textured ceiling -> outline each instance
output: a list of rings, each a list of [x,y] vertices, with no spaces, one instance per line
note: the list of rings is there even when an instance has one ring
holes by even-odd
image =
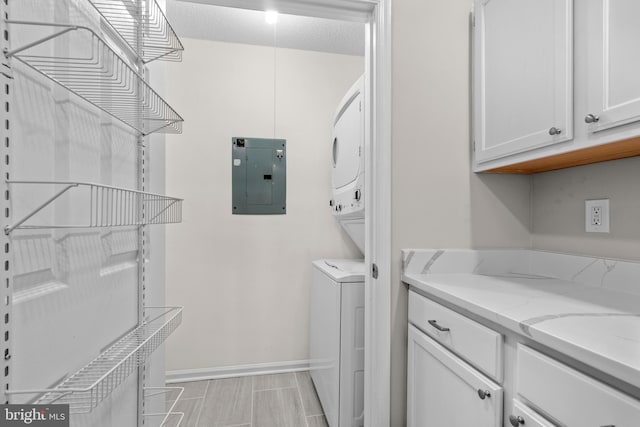
[[[265,12],[216,6],[180,0],[167,0],[167,15],[178,36],[191,38],[238,43],[273,46],[275,38],[277,47],[318,51],[363,56],[365,47],[365,26],[361,23],[281,14],[275,27],[265,22]]]

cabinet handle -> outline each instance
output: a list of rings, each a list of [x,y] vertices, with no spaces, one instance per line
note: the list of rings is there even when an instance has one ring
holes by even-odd
[[[436,329],[442,332],[446,332],[450,331],[450,328],[444,327],[441,326],[437,324],[437,320],[428,320],[428,323]]]
[[[598,122],[600,118],[599,117],[599,116],[592,114],[587,114],[585,117],[585,122],[589,124]]]
[[[491,397],[491,394],[489,390],[486,390],[478,389],[477,392],[478,395],[481,400],[483,400],[488,397]]]
[[[518,427],[520,425],[525,424],[525,420],[520,416],[511,415],[509,416],[509,420],[510,424],[514,427]]]
[[[552,136],[561,134],[562,132],[562,130],[558,128],[554,127],[553,127],[549,129],[549,135],[553,135]]]

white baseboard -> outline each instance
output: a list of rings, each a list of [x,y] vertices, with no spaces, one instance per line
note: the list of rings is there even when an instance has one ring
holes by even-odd
[[[166,384],[183,382],[216,379],[257,375],[287,373],[294,372],[309,371],[310,360],[297,360],[299,361],[278,362],[220,367],[216,367],[196,369],[176,370],[166,372]]]

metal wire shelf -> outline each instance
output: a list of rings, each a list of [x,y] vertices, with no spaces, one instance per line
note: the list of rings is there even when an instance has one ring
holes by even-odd
[[[146,63],[157,59],[171,61],[181,61],[184,47],[159,6],[155,0],[143,0],[140,5],[131,0],[89,0],[102,16],[119,34],[133,52]],[[141,40],[137,40],[140,33],[142,34]]]
[[[145,408],[154,407],[159,407],[166,408],[166,411],[158,412],[147,412],[143,413],[144,420],[160,420],[160,424],[157,421],[153,424],[162,427],[171,419],[177,420],[170,423],[174,427],[179,427],[185,414],[180,412],[175,412],[175,406],[182,395],[184,391],[184,387],[144,387]]]
[[[81,370],[65,379],[54,388],[35,390],[7,390],[7,394],[21,394],[40,395],[32,403],[39,404],[70,404],[70,413],[77,414],[90,412],[104,400],[158,348],[166,339],[181,323],[183,307],[146,307],[151,313],[144,322],[116,342]]]
[[[16,229],[86,228],[133,226],[156,224],[178,223],[182,221],[182,199],[151,193],[98,184],[81,182],[57,181],[27,181],[9,180],[5,183],[12,185],[54,185],[63,187],[52,196],[11,225],[5,227],[5,234],[9,234]],[[75,224],[44,224],[34,225],[25,223],[30,219],[64,195],[71,193],[73,189],[78,190],[76,196],[84,200],[75,210],[77,214],[86,218],[86,222]]]
[[[160,97],[133,68],[90,28],[76,25],[6,20],[8,24],[35,26],[52,28],[54,32],[24,46],[5,52],[6,58],[14,58],[62,86],[81,98],[144,135],[155,132],[172,133],[181,133],[183,118]],[[57,56],[52,53],[65,44],[74,48],[74,54],[65,54]],[[54,41],[60,42],[57,47]]]

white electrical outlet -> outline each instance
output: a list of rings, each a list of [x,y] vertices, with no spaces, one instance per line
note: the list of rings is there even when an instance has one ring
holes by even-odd
[[[609,199],[601,199],[597,200],[585,200],[585,232],[594,232],[609,233],[610,229],[609,219],[610,215],[609,206]]]

